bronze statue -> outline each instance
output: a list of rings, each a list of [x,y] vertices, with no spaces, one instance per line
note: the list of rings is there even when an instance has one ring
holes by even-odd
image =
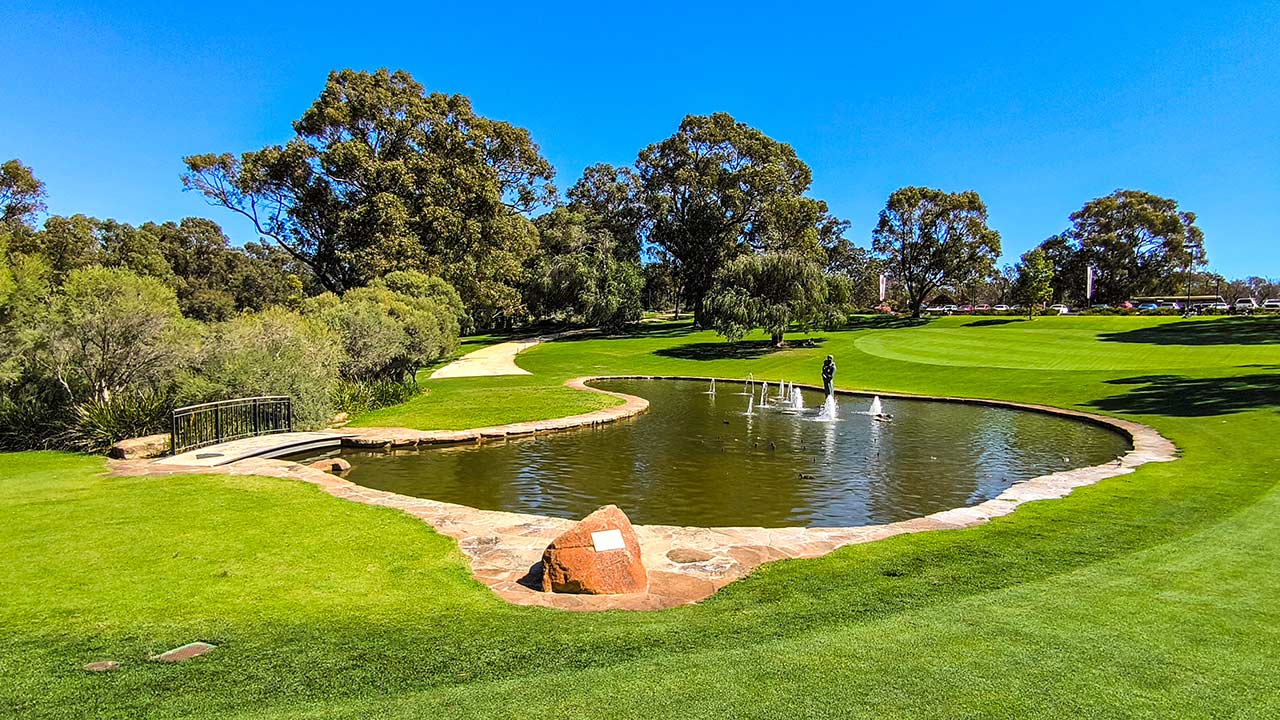
[[[823,365],[822,372],[822,376],[825,394],[828,398],[834,395],[833,381],[836,370],[836,366],[832,355],[828,355]]]

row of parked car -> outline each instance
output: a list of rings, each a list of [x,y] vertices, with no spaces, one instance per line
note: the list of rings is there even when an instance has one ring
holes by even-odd
[[[1246,314],[1257,310],[1280,311],[1280,298],[1265,299],[1261,304],[1252,298],[1241,298],[1231,304],[1224,302],[1209,302],[1193,303],[1186,307],[1181,303],[1176,302],[1144,303],[1137,305],[1135,309],[1142,311],[1169,310],[1188,310],[1194,313],[1222,313],[1231,312]],[[1093,306],[1106,308],[1110,306]],[[1133,307],[1126,302],[1125,306]]]
[[[1128,301],[1116,305],[1098,304],[1090,306],[1089,310],[1099,311],[1118,310],[1130,310],[1140,312],[1179,311],[1188,311],[1192,313],[1227,313],[1248,314],[1258,310],[1269,311],[1280,311],[1280,298],[1265,299],[1261,304],[1252,298],[1240,298],[1235,303],[1217,302],[1194,303],[1187,307],[1178,302],[1148,302],[1136,304]],[[963,314],[979,312],[1015,312],[1024,310],[1023,306],[1017,305],[996,304],[960,305],[947,304],[927,307],[927,312],[938,314]],[[1072,312],[1071,308],[1064,304],[1053,304],[1046,308],[1047,313],[1068,314]]]

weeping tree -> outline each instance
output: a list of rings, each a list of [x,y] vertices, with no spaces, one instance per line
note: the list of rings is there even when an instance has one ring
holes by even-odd
[[[589,222],[586,215],[567,208],[558,208],[534,221],[540,232],[542,252],[532,260],[527,270],[526,295],[529,309],[538,317],[560,316],[595,326],[611,329],[640,320],[644,279],[638,259],[629,259],[630,250],[619,251],[612,233],[601,224]]]
[[[843,322],[851,311],[850,282],[842,276],[824,274],[821,263],[798,253],[769,253],[743,255],[729,262],[716,274],[712,288],[705,299],[704,310],[708,325],[730,340],[737,340],[757,327],[768,333],[775,348],[782,346],[785,332],[793,326],[802,331]]]
[[[889,272],[905,290],[912,316],[918,317],[927,298],[946,282],[961,282],[990,274],[1000,253],[1000,235],[987,225],[987,209],[977,193],[972,191],[953,193],[922,187],[903,187],[890,196],[873,233],[873,248],[885,263]]]
[[[429,93],[406,72],[381,70],[372,73],[347,70],[332,72],[321,95],[293,125],[295,136],[286,143],[240,154],[203,154],[186,157],[185,187],[250,220],[258,230],[312,270],[325,289],[339,294],[399,268],[441,276],[457,288],[477,324],[488,326],[507,322],[523,313],[518,283],[524,263],[537,249],[536,231],[524,214],[554,200],[553,169],[525,129],[477,115],[466,96]]]

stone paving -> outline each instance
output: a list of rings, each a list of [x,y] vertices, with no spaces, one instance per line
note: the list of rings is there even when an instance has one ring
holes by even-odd
[[[371,505],[394,508],[427,522],[437,531],[457,540],[476,578],[508,602],[578,611],[662,609],[700,601],[768,561],[819,557],[847,545],[869,542],[905,533],[971,527],[1008,514],[1025,502],[1063,497],[1076,488],[1130,472],[1141,464],[1175,460],[1176,447],[1153,429],[1137,423],[1068,410],[1007,402],[953,398],[934,398],[1038,411],[1073,417],[1115,429],[1131,438],[1133,449],[1115,462],[1046,475],[1013,485],[998,497],[974,506],[941,511],[928,516],[884,525],[843,528],[682,527],[654,525],[635,525],[649,582],[646,592],[622,595],[575,595],[540,592],[540,560],[548,543],[575,523],[570,520],[532,515],[483,510],[361,487],[330,473],[286,461],[252,458],[212,468],[194,468],[136,460],[110,462],[116,472],[124,474],[156,474],[180,472],[216,472],[259,475],[302,480],[336,497]],[[391,428],[366,428],[343,440],[344,444],[373,447],[445,442],[483,442],[487,439],[569,428],[610,421],[643,412],[649,404],[642,398],[609,392],[625,402],[614,408],[566,418],[462,431],[421,431]],[[585,384],[595,378],[575,378],[565,384],[586,391],[607,392]],[[877,392],[882,397],[927,397]],[[839,391],[843,394],[870,395],[874,393]]]

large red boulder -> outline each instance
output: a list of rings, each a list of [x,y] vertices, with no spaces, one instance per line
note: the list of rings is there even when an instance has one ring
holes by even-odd
[[[543,554],[542,590],[548,592],[591,594],[619,594],[641,592],[647,588],[647,573],[642,563],[639,542],[628,517],[613,504],[597,510],[551,542]]]

